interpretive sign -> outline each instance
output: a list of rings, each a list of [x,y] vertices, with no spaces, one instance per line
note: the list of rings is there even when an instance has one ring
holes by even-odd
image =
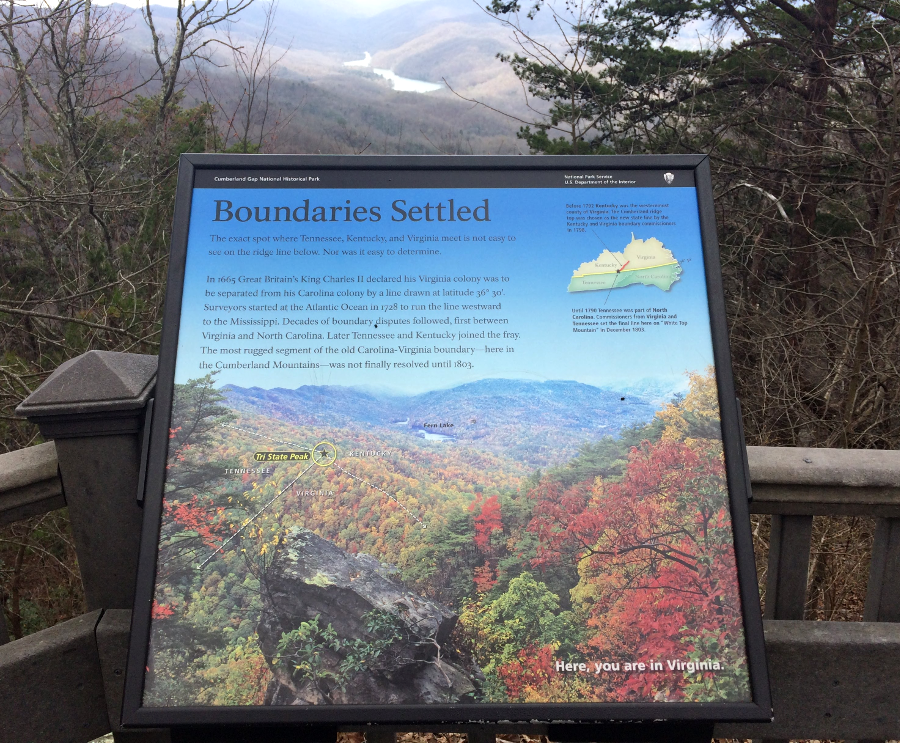
[[[748,516],[745,454],[731,376],[708,164],[704,157],[369,158],[188,155],[182,158],[145,503],[146,515],[124,714],[125,723],[147,725],[231,722],[405,722],[495,720],[767,720],[770,710]]]

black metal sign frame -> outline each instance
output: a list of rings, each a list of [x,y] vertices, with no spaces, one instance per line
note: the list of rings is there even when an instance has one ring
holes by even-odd
[[[510,721],[597,723],[604,721],[770,721],[772,714],[749,516],[749,477],[740,414],[733,383],[709,164],[706,156],[517,157],[390,157],[183,155],[180,164],[158,377],[146,476],[145,513],[124,700],[123,722],[126,726],[247,725],[423,724]],[[583,171],[609,173],[620,179],[639,179],[648,173],[666,172],[679,182],[692,182],[696,188],[726,468],[752,701],[736,703],[700,702],[517,704],[318,705],[215,707],[150,707],[143,704],[144,675],[150,637],[158,541],[160,536],[165,474],[185,276],[193,190],[197,184],[224,172],[249,171],[270,177],[300,170],[330,173],[350,188],[357,180],[372,188],[375,173],[385,188],[393,185],[392,175],[402,174],[406,188],[417,183],[425,188],[438,173],[446,183],[470,184],[483,178],[512,187],[521,186],[524,176],[557,184],[561,175]]]

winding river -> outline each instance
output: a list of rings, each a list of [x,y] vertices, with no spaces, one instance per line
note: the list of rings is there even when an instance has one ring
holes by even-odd
[[[369,68],[376,74],[388,80],[395,91],[404,92],[426,93],[435,91],[441,89],[444,85],[399,76],[390,70],[370,67],[372,58],[370,53],[365,52],[364,59],[347,62],[343,65],[347,67]]]

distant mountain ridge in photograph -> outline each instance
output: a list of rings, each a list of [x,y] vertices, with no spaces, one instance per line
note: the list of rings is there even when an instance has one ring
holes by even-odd
[[[302,386],[296,389],[225,386],[222,390],[230,407],[238,412],[269,417],[299,426],[334,428],[386,428],[434,441],[450,441],[473,446],[541,466],[564,457],[553,453],[608,436],[617,437],[623,428],[650,421],[658,408],[644,398],[572,381],[542,381],[507,379],[484,379],[450,388],[405,396],[378,391],[330,385]]]

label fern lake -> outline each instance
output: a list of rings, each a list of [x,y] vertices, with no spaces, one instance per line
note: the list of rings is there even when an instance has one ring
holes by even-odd
[[[381,705],[397,710],[464,707],[471,719],[552,719],[554,705],[565,705],[570,719],[589,719],[596,705],[647,705],[675,710],[701,702],[757,716],[753,643],[762,626],[739,562],[750,544],[742,450],[724,336],[715,319],[717,256],[703,225],[695,158],[682,167],[603,168],[603,159],[500,158],[494,170],[413,158],[337,162],[325,157],[267,159],[189,156],[190,180],[179,194],[167,314],[149,459],[145,534],[128,693],[138,721],[175,720],[164,712],[189,708],[209,722],[222,707],[296,710],[291,720],[326,720],[329,708],[368,710]]]

